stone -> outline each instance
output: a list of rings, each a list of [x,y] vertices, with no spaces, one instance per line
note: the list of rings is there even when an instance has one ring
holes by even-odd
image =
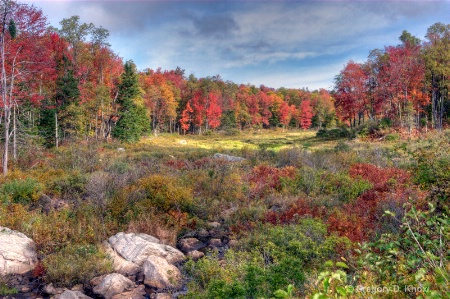
[[[76,284],[78,285],[74,285],[71,289],[73,291],[78,291],[82,292],[84,291],[84,287],[83,284]]]
[[[150,255],[144,263],[143,270],[145,277],[144,283],[149,286],[158,289],[168,289],[177,288],[181,286],[181,273],[178,268],[173,265],[169,264],[165,259],[158,256]]]
[[[207,238],[211,235],[210,234],[207,230],[203,229],[200,229],[197,234],[198,237],[201,238]]]
[[[221,240],[216,238],[212,238],[211,240],[210,238],[209,244],[210,246],[219,247],[223,246],[223,244]]]
[[[55,295],[60,294],[64,292],[64,289],[62,288],[55,288],[52,283],[49,284],[44,286],[43,291],[45,293],[51,295]]]
[[[112,249],[124,259],[141,267],[148,256],[153,255],[166,259],[168,263],[173,264],[183,261],[185,258],[184,254],[180,251],[172,246],[161,244],[158,238],[142,233],[137,234],[133,233],[125,233],[121,232],[108,239],[108,242]]]
[[[158,293],[157,295],[156,293],[155,299],[171,299],[173,298],[170,294],[166,293]]]
[[[37,261],[36,245],[34,241],[22,233],[0,226],[0,275],[15,274],[24,274],[34,269]]]
[[[182,251],[186,253],[192,251],[197,250],[206,246],[204,243],[195,238],[182,238],[184,239],[180,239],[178,246],[180,249]]]
[[[191,251],[187,253],[187,256],[191,258],[195,261],[199,260],[200,258],[204,257],[205,254],[203,252],[196,250],[192,251]]]
[[[230,162],[240,162],[245,161],[245,158],[234,156],[229,155],[225,154],[216,153],[212,156],[216,159],[219,159],[224,160]]]
[[[98,295],[100,295],[106,299],[110,299],[114,296],[129,290],[136,286],[132,281],[121,274],[116,273],[112,273],[105,276],[102,280],[97,286],[93,288],[93,292]]]
[[[125,275],[134,275],[138,273],[140,268],[139,265],[136,264],[130,261],[128,261],[115,251],[108,242],[104,242],[105,252],[111,257],[113,265],[114,270],[118,273]]]
[[[111,299],[140,299],[144,298],[145,295],[146,297],[145,286],[143,285],[141,285],[129,291],[122,293],[114,295]]]
[[[54,299],[92,299],[94,298],[90,297],[79,291],[65,290],[64,292],[60,294],[55,296]]]
[[[208,222],[207,225],[210,229],[211,228],[216,229],[221,227],[221,224],[218,222]]]

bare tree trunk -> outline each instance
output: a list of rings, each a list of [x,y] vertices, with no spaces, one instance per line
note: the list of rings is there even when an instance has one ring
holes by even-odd
[[[58,128],[58,118],[56,110],[55,113],[55,146],[58,150],[59,143]]]
[[[13,110],[13,147],[13,157],[14,161],[17,161],[17,125],[16,121],[17,122],[16,118],[17,118],[16,112],[16,108],[14,105]]]

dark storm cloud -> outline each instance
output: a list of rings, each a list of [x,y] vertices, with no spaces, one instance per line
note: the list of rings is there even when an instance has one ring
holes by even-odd
[[[201,38],[220,38],[229,37],[235,32],[240,29],[235,20],[231,16],[223,15],[210,15],[197,18],[193,18],[192,22],[195,29],[196,35]]]

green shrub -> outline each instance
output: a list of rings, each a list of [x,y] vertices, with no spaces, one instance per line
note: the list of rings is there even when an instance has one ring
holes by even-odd
[[[356,133],[354,131],[347,128],[337,128],[329,130],[325,129],[320,129],[316,134],[317,137],[319,137],[327,139],[332,139],[347,138],[351,139],[356,137]]]
[[[42,190],[42,185],[38,182],[29,178],[24,179],[15,179],[11,181],[4,183],[0,188],[0,200],[4,203],[9,203],[28,204],[37,199],[39,194]]]
[[[112,263],[109,259],[108,255],[101,249],[95,245],[70,244],[58,252],[46,256],[43,260],[44,265],[46,269],[46,274],[45,279],[48,283],[52,282],[55,286],[62,286],[69,287],[78,284],[87,284],[93,277],[112,272]]]
[[[303,288],[307,269],[318,265],[327,259],[336,258],[336,248],[342,245],[348,249],[349,243],[347,239],[333,236],[327,238],[327,230],[325,225],[315,219],[304,219],[297,225],[279,226],[263,225],[250,233],[248,237],[241,239],[240,244],[241,251],[229,250],[221,261],[216,255],[209,255],[195,263],[190,260],[185,266],[186,273],[192,278],[188,285],[188,292],[185,298],[263,298],[288,285],[292,285],[299,289]]]
[[[392,142],[399,140],[399,138],[400,138],[398,134],[393,133],[391,134],[387,134],[384,139],[385,141]]]
[[[69,199],[80,199],[84,191],[85,186],[88,180],[86,175],[84,175],[77,171],[65,173],[61,176],[54,179],[53,181],[49,182],[49,189],[58,194],[62,197]]]

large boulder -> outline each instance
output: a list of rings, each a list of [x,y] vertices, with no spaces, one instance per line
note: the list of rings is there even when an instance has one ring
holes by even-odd
[[[145,278],[144,283],[149,286],[158,289],[166,289],[179,288],[181,285],[181,273],[178,268],[173,265],[169,264],[165,259],[160,257],[151,255],[145,260],[143,267],[143,271]]]
[[[111,273],[113,274],[106,275],[97,286],[93,288],[93,292],[98,295],[100,295],[106,299],[110,299],[114,296],[129,290],[136,286],[131,280],[120,274],[116,273]]]
[[[13,274],[24,274],[34,269],[37,262],[36,246],[34,241],[22,233],[0,226],[0,275]]]
[[[121,232],[111,237],[110,237],[106,243],[106,248],[113,260],[113,264],[116,272],[123,274],[132,275],[136,274],[149,256],[157,256],[166,260],[170,264],[178,263],[186,259],[183,253],[177,249],[169,245],[161,244],[160,240],[149,235],[141,233],[137,234],[133,233],[125,233]]]

